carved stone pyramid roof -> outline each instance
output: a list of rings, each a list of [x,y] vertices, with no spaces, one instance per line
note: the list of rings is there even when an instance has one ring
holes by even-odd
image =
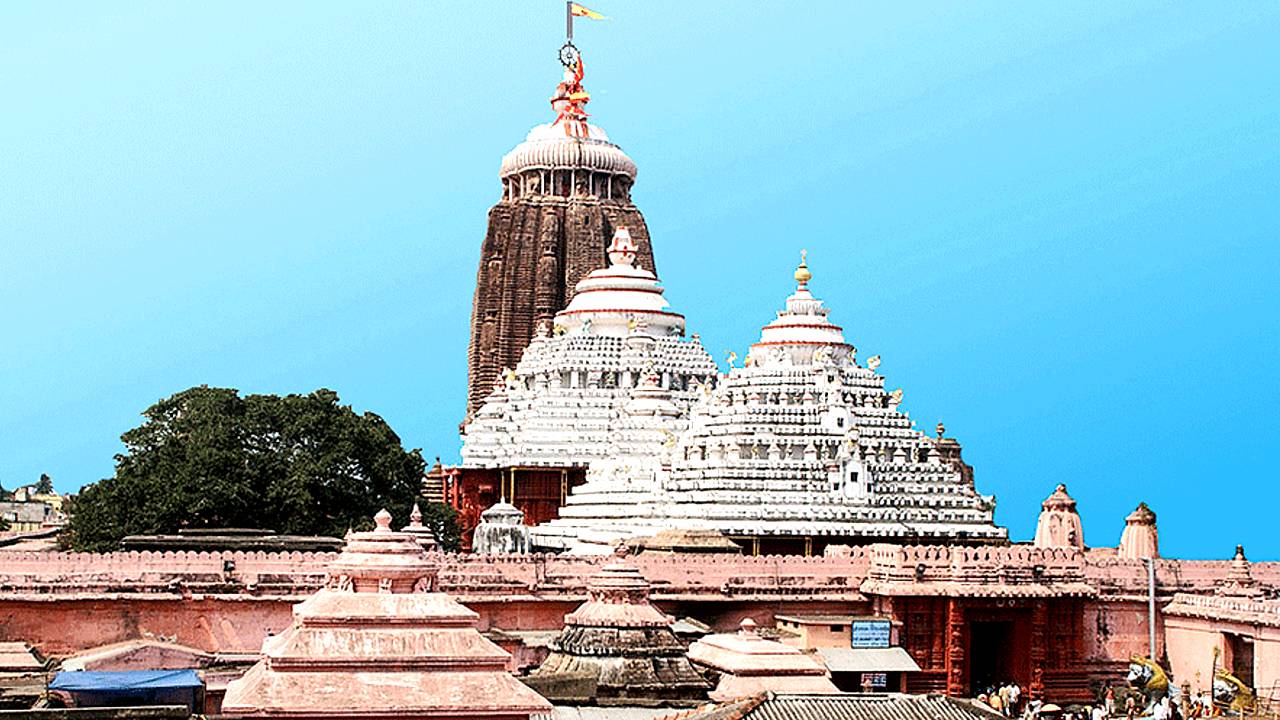
[[[796,273],[798,286],[776,318],[765,326],[742,367],[735,367],[688,410],[687,425],[667,446],[650,446],[649,453],[664,467],[662,472],[647,472],[630,484],[628,497],[616,494],[625,481],[614,471],[607,484],[594,483],[595,465],[585,485],[574,488],[560,518],[533,529],[534,546],[587,551],[624,538],[653,534],[667,528],[710,528],[732,536],[823,537],[981,542],[1005,540],[1008,531],[993,525],[994,499],[978,494],[954,439],[925,436],[901,408],[902,391],[886,392],[877,356],[860,365],[842,330],[828,319],[826,307],[807,288],[812,275],[804,264]],[[643,469],[644,463],[617,453],[603,464],[624,462]]]
[[[462,453],[463,467],[494,468],[521,466],[586,467],[594,460],[607,457],[618,424],[629,412],[654,413],[667,417],[678,415],[698,398],[698,387],[715,379],[716,366],[696,336],[684,338],[684,317],[670,310],[654,273],[637,265],[637,248],[627,228],[618,228],[609,249],[610,266],[593,271],[580,282],[569,306],[555,316],[554,325],[543,326],[525,351],[518,365],[502,379],[465,429]],[[665,405],[656,397],[666,392]],[[645,378],[657,378],[646,386]]]
[[[592,696],[599,702],[621,699],[637,700],[692,701],[705,699],[711,684],[694,669],[686,656],[686,647],[672,629],[673,618],[654,607],[649,600],[650,585],[620,549],[618,555],[588,581],[588,600],[565,617],[565,628],[553,643],[551,655],[531,674],[530,683],[534,688],[555,688],[559,677],[588,676],[596,684]]]
[[[325,587],[294,608],[294,624],[284,632],[263,642],[263,658],[241,678],[229,684],[222,712],[243,717],[333,718],[357,716],[367,718],[423,718],[471,716],[512,719],[550,713],[551,705],[513,678],[505,668],[511,656],[477,632],[478,615],[443,593],[433,592],[438,568],[413,534],[390,531],[391,515],[379,512],[375,531],[350,534],[345,551],[330,565]]]

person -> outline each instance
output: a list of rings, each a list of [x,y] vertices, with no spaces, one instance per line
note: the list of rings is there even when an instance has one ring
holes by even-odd
[[[993,691],[989,696],[988,703],[992,709],[999,713],[1004,714],[1004,707],[1002,703],[1000,693],[997,691]]]
[[[1003,714],[1007,717],[1011,715],[1011,691],[1009,682],[1004,684],[1000,685],[997,692],[1002,706]]]
[[[1010,689],[1011,709],[1016,708],[1017,707],[1021,697],[1021,689],[1017,682],[1010,682]]]
[[[1168,695],[1164,695],[1155,705],[1152,712],[1152,720],[1171,720],[1170,707],[1170,703]]]
[[[1104,704],[1100,703],[1091,709],[1090,720],[1107,720],[1108,714]]]
[[[1137,704],[1135,695],[1131,694],[1126,697],[1125,704],[1125,708],[1127,720],[1133,720],[1137,714]]]
[[[1104,707],[1107,715],[1109,716],[1115,709],[1115,690],[1113,686],[1107,685],[1104,697]]]
[[[1191,700],[1188,714],[1190,718],[1197,718],[1202,717],[1202,692],[1197,692],[1193,699]]]

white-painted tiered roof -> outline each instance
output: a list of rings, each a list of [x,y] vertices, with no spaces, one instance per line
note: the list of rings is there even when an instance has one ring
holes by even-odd
[[[712,528],[730,535],[759,536],[961,539],[1005,539],[1007,532],[993,524],[994,499],[979,495],[958,464],[943,456],[942,440],[924,435],[899,408],[901,392],[885,392],[884,379],[874,371],[878,358],[863,368],[839,327],[828,321],[826,307],[807,290],[810,273],[803,263],[795,275],[799,285],[775,320],[767,324],[743,364],[704,389],[702,399],[688,411],[687,425],[675,437],[629,429],[630,445],[614,447],[609,459],[590,466],[586,483],[572,491],[560,518],[533,529],[534,546],[579,551],[605,550],[609,541],[651,534],[666,528]]]
[[[526,467],[586,467],[594,460],[607,457],[625,407],[645,377],[652,375],[658,389],[667,393],[675,412],[658,415],[663,423],[683,414],[699,396],[699,387],[714,382],[717,367],[697,337],[684,338],[685,318],[671,311],[655,274],[635,265],[636,247],[625,227],[618,229],[609,248],[610,266],[590,272],[577,286],[573,300],[555,318],[553,328],[541,328],[514,369],[507,373],[464,430],[463,466],[477,468]]]

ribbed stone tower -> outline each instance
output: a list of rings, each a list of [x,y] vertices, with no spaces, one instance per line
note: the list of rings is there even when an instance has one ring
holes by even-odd
[[[468,418],[491,391],[504,368],[514,368],[540,322],[549,324],[574,295],[575,284],[590,271],[605,265],[606,249],[616,228],[627,227],[637,247],[637,265],[649,271],[656,270],[645,220],[630,198],[637,166],[598,126],[564,121],[563,111],[557,121],[532,128],[525,140],[503,158],[500,171],[503,195],[489,213],[488,229],[482,248],[473,305],[469,359]],[[568,71],[551,102],[554,110],[570,91],[584,99],[579,77]]]
[[[704,701],[712,685],[689,663],[685,646],[672,629],[673,618],[652,605],[649,598],[651,586],[636,567],[627,560],[625,548],[619,548],[616,556],[588,581],[588,600],[565,617],[565,628],[552,644],[550,656],[531,674],[528,683],[554,701],[576,702],[569,678],[582,677],[595,687],[589,696],[602,705],[625,703]]]

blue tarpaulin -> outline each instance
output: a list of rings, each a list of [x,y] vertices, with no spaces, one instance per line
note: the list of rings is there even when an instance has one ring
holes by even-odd
[[[77,707],[111,707],[131,705],[186,705],[191,712],[202,711],[204,683],[194,669],[173,670],[101,671],[58,671],[48,689],[69,693]]]
[[[195,669],[178,670],[98,671],[62,671],[57,673],[48,688],[73,692],[84,691],[141,690],[169,688],[196,688],[204,686]]]

